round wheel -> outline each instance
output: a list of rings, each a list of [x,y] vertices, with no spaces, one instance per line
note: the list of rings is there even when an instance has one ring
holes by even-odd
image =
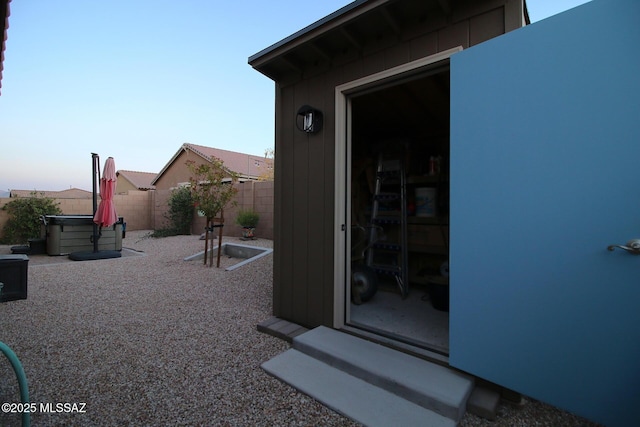
[[[359,296],[359,298],[363,303],[371,299],[377,291],[378,283],[378,279],[374,270],[364,265],[354,264],[351,269],[351,287],[355,286]]]

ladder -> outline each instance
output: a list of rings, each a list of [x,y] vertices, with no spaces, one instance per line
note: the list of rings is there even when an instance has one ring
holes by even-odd
[[[378,273],[393,276],[398,286],[403,299],[409,294],[408,279],[407,219],[406,190],[406,180],[403,162],[401,158],[386,158],[381,151],[378,156],[374,194],[372,199],[371,226],[369,230],[369,249],[367,253],[366,264]]]

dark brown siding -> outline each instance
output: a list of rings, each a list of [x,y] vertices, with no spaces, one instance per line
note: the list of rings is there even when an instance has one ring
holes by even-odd
[[[353,46],[345,46],[339,57],[333,58],[331,64],[312,64],[301,71],[302,75],[294,78],[292,73],[276,84],[276,147],[274,285],[274,315],[310,327],[321,325],[333,326],[333,264],[334,230],[340,224],[334,224],[335,128],[335,107],[334,92],[336,86],[387,69],[460,45],[466,48],[511,30],[522,11],[517,2],[500,0],[462,2],[447,18],[443,15],[431,16],[414,28],[403,28],[402,34],[382,34],[374,40],[370,40],[357,52]],[[308,104],[324,112],[324,127],[320,133],[308,135],[296,130],[295,117],[297,109],[304,104]]]
[[[327,113],[333,109],[333,96],[326,96],[324,84],[312,85],[308,84],[317,81],[321,82],[327,79],[324,75],[279,89],[277,109],[287,126],[277,126],[278,142],[276,148],[276,238],[274,256],[274,285],[274,312],[277,316],[298,321],[303,324],[316,325],[325,323],[331,318],[333,293],[327,291],[325,284],[332,281],[332,267],[327,270],[326,265],[333,265],[333,251],[326,247],[333,245],[333,171],[334,167],[333,138],[334,131],[333,120],[325,120],[323,131],[317,134],[304,134],[296,129],[294,120],[297,109],[304,104],[309,104]]]

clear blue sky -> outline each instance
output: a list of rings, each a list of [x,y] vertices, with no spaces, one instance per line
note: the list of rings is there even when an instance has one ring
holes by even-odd
[[[257,1],[187,0],[120,0],[102,1],[80,0],[12,0],[0,101],[0,192],[12,189],[64,190],[72,187],[91,190],[91,152],[99,153],[102,165],[108,156],[114,156],[117,169],[158,173],[184,142],[261,155],[274,145],[274,82],[249,67],[247,58],[349,3],[345,0],[326,0],[307,2],[288,0]],[[584,3],[588,0],[527,0],[532,23]]]

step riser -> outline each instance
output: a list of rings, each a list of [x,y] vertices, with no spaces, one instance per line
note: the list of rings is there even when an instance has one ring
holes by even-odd
[[[496,390],[487,388],[480,385],[475,385],[466,403],[466,411],[480,417],[493,421],[497,420],[497,409],[502,395]],[[278,337],[292,344],[293,338],[310,331],[302,326],[274,317],[264,321],[258,325],[258,330],[273,336]],[[286,382],[286,380],[280,377],[279,373],[271,371],[270,373]],[[436,424],[427,424],[432,427]],[[298,351],[291,348],[291,351]],[[442,362],[438,363],[444,366]],[[290,370],[285,368],[286,372]]]
[[[290,385],[300,391],[311,396],[328,407],[358,422],[371,427],[403,426],[412,427],[420,426],[431,427],[456,427],[455,421],[422,407],[333,367],[294,349],[289,350],[262,364],[262,368],[268,373]]]
[[[343,360],[334,357],[330,354],[323,352],[303,344],[296,344],[294,339],[294,348],[303,353],[322,361],[327,364],[369,383],[388,391],[420,406],[454,420],[460,420],[464,414],[464,407],[458,408],[448,405],[431,396],[425,395],[416,390],[405,386],[396,382],[391,378],[385,377],[383,373],[370,371]]]
[[[293,341],[293,348],[371,384],[386,390],[420,406],[457,421],[464,415],[467,400],[473,388],[473,381],[467,377],[432,364],[426,361],[418,361],[414,358],[340,332],[324,328],[296,337]],[[459,396],[450,396],[450,389],[460,390]],[[373,359],[365,356],[378,352],[382,356]],[[406,368],[405,375],[398,375],[398,368]],[[407,381],[406,371],[411,372],[412,377]],[[358,360],[358,354],[362,354],[364,358]],[[417,384],[415,379],[423,377]],[[435,369],[433,376],[429,373]],[[430,380],[432,384],[424,384]],[[330,341],[337,338],[336,342]]]

